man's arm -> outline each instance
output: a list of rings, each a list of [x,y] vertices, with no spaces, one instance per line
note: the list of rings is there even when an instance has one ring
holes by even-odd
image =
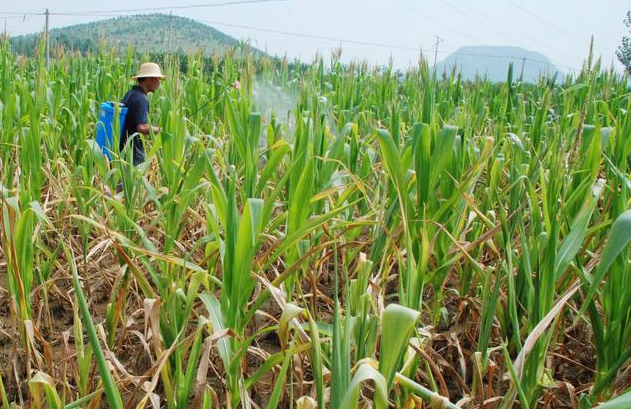
[[[139,124],[137,127],[137,131],[142,134],[145,135],[149,135],[150,133],[150,128],[149,124],[143,123],[145,124]],[[160,127],[156,126],[152,126],[154,134],[155,133],[159,133],[160,131]]]
[[[145,98],[141,98],[139,102],[136,106],[136,118],[138,119],[136,129],[136,131],[144,135],[150,135],[150,127],[148,123],[148,119],[149,103],[145,96]],[[160,132],[160,128],[156,126],[153,126],[153,132],[156,133]]]

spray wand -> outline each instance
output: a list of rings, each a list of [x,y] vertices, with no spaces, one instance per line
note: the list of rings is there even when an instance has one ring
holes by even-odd
[[[217,95],[213,98],[208,101],[199,108],[189,115],[189,117],[193,117],[196,114],[203,109],[207,107],[211,104],[218,101],[220,97],[222,97],[224,93],[231,89],[241,90],[240,89],[241,85],[239,81],[235,80],[231,85],[225,88]]]

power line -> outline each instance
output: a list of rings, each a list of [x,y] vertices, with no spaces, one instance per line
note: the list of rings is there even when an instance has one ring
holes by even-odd
[[[546,20],[542,18],[536,14],[530,11],[520,4],[512,0],[506,0],[510,3],[519,8],[536,19],[556,30],[564,34],[569,38],[576,41],[576,35]]]
[[[284,2],[291,2],[291,0],[236,0],[232,1],[225,1],[214,3],[205,3],[188,5],[170,6],[146,8],[125,9],[111,10],[97,10],[51,12],[50,15],[65,16],[83,16],[81,15],[91,16],[103,14],[106,15],[114,15],[122,13],[135,13],[161,11],[168,10],[219,7],[233,5],[239,5],[263,3]],[[0,15],[45,15],[45,13],[31,12],[0,12]]]
[[[503,37],[510,37],[518,43],[524,38],[536,44],[541,47],[554,49],[556,52],[575,60],[577,58],[569,54],[564,50],[551,44],[547,44],[540,41],[523,32],[517,31],[514,26],[510,26],[503,22],[486,15],[464,3],[461,3],[455,0],[447,0],[444,2],[454,10],[474,20]],[[495,25],[503,26],[506,30],[499,30],[495,28]],[[476,18],[474,14],[475,14],[493,24],[482,21],[478,18]],[[462,8],[466,8],[469,12],[467,12]],[[555,65],[560,66],[562,65],[554,63]]]
[[[345,43],[377,47],[413,51],[419,51],[418,47],[401,46],[389,44],[356,40],[308,34],[271,29],[256,27],[245,25],[233,24],[215,21],[205,20],[196,20],[198,21],[211,24],[225,26],[235,28],[245,29],[290,36],[323,40],[340,43]]]
[[[270,33],[303,38],[307,38],[366,46],[419,52],[419,47],[404,46],[382,43],[325,36],[271,29],[259,27],[206,20],[196,19],[201,22],[229,27]],[[204,7],[213,7],[230,5],[260,3],[279,2],[287,2],[291,0],[238,0],[219,3],[214,3],[144,9],[110,10],[106,12],[102,11],[57,13],[50,13],[50,15],[97,16],[102,17],[106,16],[121,17],[121,14],[110,14],[113,13],[131,13],[145,11],[153,11],[169,9],[186,9]],[[517,56],[497,55],[493,54],[452,51],[438,51],[436,46],[435,54],[445,54],[515,60],[523,57]],[[557,67],[563,68],[571,70],[577,70],[573,67],[558,64],[548,61],[526,58],[529,61],[545,65],[553,64]],[[19,16],[25,16],[44,15],[47,13],[34,13],[0,12],[0,16],[4,14]],[[402,4],[405,7],[424,15],[417,10],[406,5]],[[438,24],[440,24],[450,29],[450,27],[438,21],[434,20]]]
[[[610,37],[610,39],[616,39],[616,41],[619,41],[618,35],[614,35],[613,32],[609,33],[605,33],[605,31],[602,31],[601,28],[595,26],[580,17],[574,13],[570,10],[558,4],[554,1],[548,2],[558,9],[570,16],[575,20],[581,23],[590,29],[594,32],[596,31],[605,36]]]
[[[480,43],[484,43],[484,41],[477,37],[468,33],[463,32],[456,28],[452,27],[449,25],[435,19],[431,16],[407,4],[406,4],[399,0],[395,0],[398,5],[408,9],[409,10],[424,17],[432,22],[441,26],[452,32],[454,32],[466,38],[472,38]]]
[[[89,13],[85,12],[87,13],[50,13],[50,15],[66,17],[66,16],[85,17],[124,17],[131,16],[133,15],[117,14],[95,13]]]
[[[239,5],[263,3],[288,2],[291,0],[237,0],[233,1],[227,1],[215,3],[196,4],[192,5],[171,6],[147,8],[128,9],[116,10],[87,11],[85,12],[68,12],[50,13],[57,15],[76,15],[74,16],[85,14],[97,14],[128,13],[152,12],[157,11],[172,10],[191,9],[198,8],[219,7],[233,5]]]
[[[419,51],[419,47],[404,46],[381,43],[349,39],[345,38],[324,36],[265,28],[246,25],[227,23],[218,21],[204,20],[197,19],[197,21],[210,24],[249,30],[257,31],[303,38],[309,38],[334,42],[376,47],[409,51]],[[446,54],[466,56],[473,56],[502,59],[519,60],[524,57],[518,56],[511,56],[492,54],[463,52],[455,51],[439,50],[438,54]],[[529,58],[525,60],[537,63],[547,65],[553,64],[557,67],[565,68],[575,70],[575,68],[558,64],[554,64],[550,61],[546,61]]]
[[[399,0],[395,0],[398,4],[411,10],[418,14],[423,16],[427,18],[435,23],[442,25],[444,27],[465,37],[474,39],[481,43],[484,43],[484,41],[474,36],[469,33],[465,33],[439,21],[434,19],[430,16],[424,13],[413,7],[406,4]],[[545,64],[549,64],[551,62],[539,61],[532,59],[527,59],[530,61],[537,62]],[[554,65],[564,68],[574,69],[574,68],[557,64]],[[512,3],[514,2],[511,0],[507,0]],[[536,18],[537,16],[530,12],[528,13],[533,14]],[[464,53],[460,55],[465,55]],[[512,58],[511,56],[507,58]]]
[[[513,0],[506,0],[511,4],[534,18],[547,25],[555,30],[564,34],[569,38],[576,41],[576,35],[553,23],[552,23],[533,12],[529,10],[520,4]]]
[[[486,42],[477,37],[469,33],[465,33],[449,25],[437,20],[432,17],[409,5],[404,3],[400,0],[395,0],[399,5],[409,9],[410,10],[446,28],[451,31],[461,35],[462,36],[468,38],[472,38],[480,43]],[[528,59],[529,61],[538,62],[544,64],[550,64],[550,62],[534,60],[535,59]],[[558,67],[565,68],[573,70],[574,68],[558,64],[554,64]],[[500,56],[496,56],[500,58],[512,58],[514,57]],[[460,55],[467,55],[464,53],[460,53]],[[495,56],[487,55],[492,58]],[[454,54],[459,54],[457,53],[451,53]],[[485,55],[479,55],[482,56],[487,56]]]
[[[13,15],[17,16],[32,15],[45,15],[45,12],[38,12],[40,13],[34,12],[0,12],[0,15],[7,15],[11,16]]]
[[[30,19],[33,15],[10,15],[6,16],[0,15],[0,19],[8,20],[9,19],[19,19],[26,20]],[[40,14],[43,15],[44,13]]]

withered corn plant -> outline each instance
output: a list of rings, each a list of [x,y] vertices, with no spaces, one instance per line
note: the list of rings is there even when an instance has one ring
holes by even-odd
[[[627,408],[631,352],[630,175],[631,127],[628,78],[603,69],[589,57],[582,71],[560,79],[541,78],[536,84],[523,83],[508,69],[506,82],[464,81],[456,71],[437,76],[422,58],[417,67],[404,72],[362,63],[341,64],[338,54],[303,65],[266,57],[241,46],[216,55],[160,58],[168,78],[150,99],[150,121],[163,131],[144,137],[148,161],[133,167],[128,149],[115,149],[109,162],[93,143],[100,102],[120,100],[143,57],[105,47],[86,57],[59,50],[47,70],[41,49],[32,60],[16,56],[4,40],[0,51],[0,407],[78,408],[295,407],[299,408],[416,407],[451,408],[558,408]]]

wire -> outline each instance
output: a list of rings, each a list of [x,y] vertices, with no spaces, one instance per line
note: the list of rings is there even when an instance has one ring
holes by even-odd
[[[436,24],[440,25],[444,27],[450,31],[457,33],[466,38],[472,38],[481,43],[484,43],[484,41],[468,33],[463,32],[449,25],[435,19],[431,16],[422,12],[414,7],[410,6],[411,5],[406,4],[399,0],[395,0],[398,5],[414,12],[430,20]]]
[[[569,38],[576,42],[576,35],[542,18],[536,14],[530,11],[520,4],[512,0],[507,0],[507,1],[533,17],[538,20],[556,30],[564,34]]]
[[[550,1],[549,4],[551,4],[577,21],[581,23],[590,29],[594,32],[596,31],[611,39],[616,39],[616,41],[619,41],[619,35],[614,35],[613,32],[608,32],[606,33],[599,28],[595,26],[578,16],[570,10],[560,5],[553,1]]]
[[[351,44],[408,51],[422,52],[422,49],[430,49],[425,48],[405,46],[358,40],[301,33],[258,27],[207,20],[195,19],[197,21],[210,24],[242,29],[271,33],[302,38],[307,38]],[[79,12],[65,13],[49,13],[52,15],[93,16],[104,17],[108,16],[117,17],[121,17],[121,14],[110,14],[113,13],[129,13],[145,11],[152,11],[170,9],[185,9],[203,7],[213,7],[230,5],[260,3],[279,2],[287,2],[291,0],[238,0],[219,3],[215,3],[145,9],[111,10],[107,12],[103,11]],[[465,56],[472,56],[492,58],[512,60],[523,60],[546,65],[553,65],[557,67],[572,70],[576,70],[575,68],[554,63],[554,62],[522,57],[481,53],[476,53],[442,50],[438,50],[436,53]],[[26,13],[0,12],[0,15],[5,14],[20,16],[46,15],[44,13]],[[421,12],[404,4],[401,5],[423,15]],[[451,29],[449,26],[428,17],[437,23]]]
[[[11,15],[9,16],[0,16],[0,19],[4,20],[13,19],[21,19],[25,21],[26,20],[30,19],[32,16],[33,15]]]
[[[547,25],[555,30],[564,34],[569,38],[575,41],[576,39],[576,35],[555,24],[548,21],[544,19],[535,13],[534,13],[515,1],[513,0],[506,0],[511,4],[534,18]]]
[[[303,38],[308,38],[344,43],[385,48],[412,51],[421,51],[418,47],[403,46],[365,41],[331,37],[309,34],[262,28],[245,25],[233,24],[215,21],[205,20],[196,20],[198,21],[206,23],[231,27],[278,34]]]
[[[224,89],[217,95],[216,96],[205,103],[199,108],[192,113],[187,116],[192,117],[196,114],[203,109],[207,107],[211,104],[218,101],[224,94],[234,86],[230,85]]]
[[[30,15],[44,15],[47,13],[39,12],[41,13],[29,12],[0,12],[0,15],[13,15],[17,16]]]
[[[146,8],[110,10],[66,11],[68,12],[50,12],[49,15],[66,16],[79,16],[84,15],[91,16],[103,14],[104,15],[114,15],[122,13],[134,13],[158,11],[169,10],[217,7],[233,5],[238,5],[262,3],[283,2],[289,2],[292,0],[236,0],[232,1],[225,1],[214,3],[204,3],[188,5],[170,6]],[[44,15],[47,13],[37,12],[0,12],[0,15]]]
[[[569,54],[564,50],[551,44],[546,44],[532,37],[528,34],[515,30],[515,28],[503,22],[486,15],[471,7],[465,3],[461,3],[455,0],[446,0],[445,3],[453,9],[462,14],[467,15],[475,20],[503,37],[510,37],[518,43],[524,38],[525,38],[541,47],[550,48],[563,55],[573,60],[577,59],[576,57]],[[481,17],[492,23],[490,24],[483,22],[472,14],[476,14]],[[498,30],[492,24],[499,25],[503,26],[506,30]],[[565,68],[572,68],[570,67],[563,67],[561,64],[553,63],[558,66]],[[468,9],[471,14],[465,12],[462,8]]]
[[[301,33],[278,30],[265,28],[207,20],[196,20],[205,23],[229,27],[291,36],[303,38],[310,38],[335,42],[377,47],[410,51],[420,51],[419,47],[403,46],[395,45],[349,39],[323,36]],[[439,50],[438,54],[445,54],[467,56],[475,56],[491,58],[515,60],[523,60],[523,57],[492,54],[463,52],[444,50]],[[551,61],[546,61],[529,58],[525,58],[527,61],[564,68],[575,70],[575,68],[552,63]]]
[[[119,17],[129,17],[123,14],[116,14],[94,13],[89,13],[85,12],[87,13],[50,13],[51,16],[59,16],[63,17],[67,16],[84,17],[112,17],[110,18]]]
[[[288,2],[291,0],[237,0],[233,1],[226,1],[215,3],[209,3],[175,6],[170,6],[147,8],[112,10],[91,11],[81,12],[59,12],[51,13],[51,15],[72,15],[77,16],[87,14],[101,14],[124,13],[131,13],[148,12],[170,10],[192,9],[196,8],[219,7],[233,5],[239,5],[263,3],[284,2]]]
[[[476,40],[481,43],[486,42],[474,36],[469,33],[465,33],[450,26],[439,21],[434,19],[430,16],[407,4],[406,4],[399,0],[395,0],[399,5],[409,9],[410,10],[431,20],[435,23],[441,25],[449,30],[457,33],[464,37],[468,38],[472,38]],[[495,58],[520,59],[524,57],[497,56],[480,54],[480,56]],[[527,58],[528,61],[536,62],[549,65],[553,62],[544,61]],[[574,68],[557,64],[553,64],[559,67],[568,69],[573,70]],[[468,53],[459,53],[455,52],[451,54],[466,55]],[[476,55],[475,53],[470,55]],[[567,53],[565,56],[568,57]]]

